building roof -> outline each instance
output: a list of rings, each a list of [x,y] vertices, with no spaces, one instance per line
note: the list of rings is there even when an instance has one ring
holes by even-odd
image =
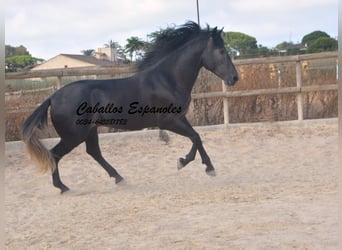
[[[111,67],[116,65],[115,63],[107,60],[101,60],[96,58],[92,56],[81,55],[73,54],[60,54],[60,55],[71,58],[77,60],[85,62],[99,66],[104,67]]]
[[[118,65],[114,62],[102,59],[98,59],[92,56],[79,55],[75,54],[60,54],[38,65],[31,69],[32,70],[39,70],[54,69],[69,68],[90,67],[114,67]]]

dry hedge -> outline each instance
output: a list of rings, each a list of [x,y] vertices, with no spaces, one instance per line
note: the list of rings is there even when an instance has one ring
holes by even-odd
[[[229,98],[229,123],[259,122],[272,121],[297,120],[297,100],[295,94],[276,94],[274,95],[265,95]],[[242,65],[237,67],[239,72],[240,78],[239,82],[233,87],[228,87],[228,91],[239,90],[246,90],[296,86],[296,82],[295,63],[280,63],[278,64],[266,64]],[[24,120],[36,106],[51,94],[51,91],[30,93],[19,96],[7,96],[5,104],[6,112],[5,118],[6,128],[6,141],[20,140],[20,127]],[[304,119],[313,119],[337,117],[337,91],[322,91],[318,92],[309,92],[303,94],[304,107]],[[191,123],[196,126],[203,125],[223,124],[223,105],[222,98],[208,98],[206,99],[196,99],[192,100],[187,116]],[[336,83],[336,60],[332,59],[321,60],[306,62],[302,62],[303,76],[303,86],[329,84]],[[222,90],[222,83],[220,79],[208,71],[203,69],[200,73],[192,93],[199,93]],[[45,137],[54,137],[57,135],[50,123],[48,131],[41,136]],[[114,130],[101,129],[102,132]],[[10,86],[10,81],[6,81],[6,85]]]

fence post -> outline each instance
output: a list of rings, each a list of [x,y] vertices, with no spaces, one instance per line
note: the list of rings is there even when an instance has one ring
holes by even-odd
[[[61,79],[62,77],[61,76],[57,76],[57,87],[56,85],[57,89],[57,90],[61,88],[61,81],[62,83]]]
[[[223,107],[224,123],[225,125],[229,124],[229,114],[228,101],[228,97],[225,96],[223,99]],[[222,79],[222,89],[223,93],[227,94],[227,87],[224,81]]]
[[[300,91],[297,95],[297,105],[298,119],[299,121],[303,121],[303,98],[301,89],[302,87],[302,70],[300,58],[298,56],[298,58],[296,61],[296,83],[297,87]]]

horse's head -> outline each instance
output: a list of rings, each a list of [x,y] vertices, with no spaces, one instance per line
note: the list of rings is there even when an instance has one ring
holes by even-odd
[[[211,31],[210,36],[208,40],[207,45],[202,55],[202,62],[204,67],[215,74],[223,80],[224,80],[225,84],[229,85],[233,85],[239,80],[238,74],[234,65],[232,61],[225,48],[223,40],[221,36],[222,30],[217,31],[217,27]]]

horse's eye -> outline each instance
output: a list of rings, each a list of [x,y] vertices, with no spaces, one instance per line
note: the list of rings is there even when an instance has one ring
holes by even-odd
[[[225,50],[224,49],[220,49],[220,54],[223,55],[225,54]]]

